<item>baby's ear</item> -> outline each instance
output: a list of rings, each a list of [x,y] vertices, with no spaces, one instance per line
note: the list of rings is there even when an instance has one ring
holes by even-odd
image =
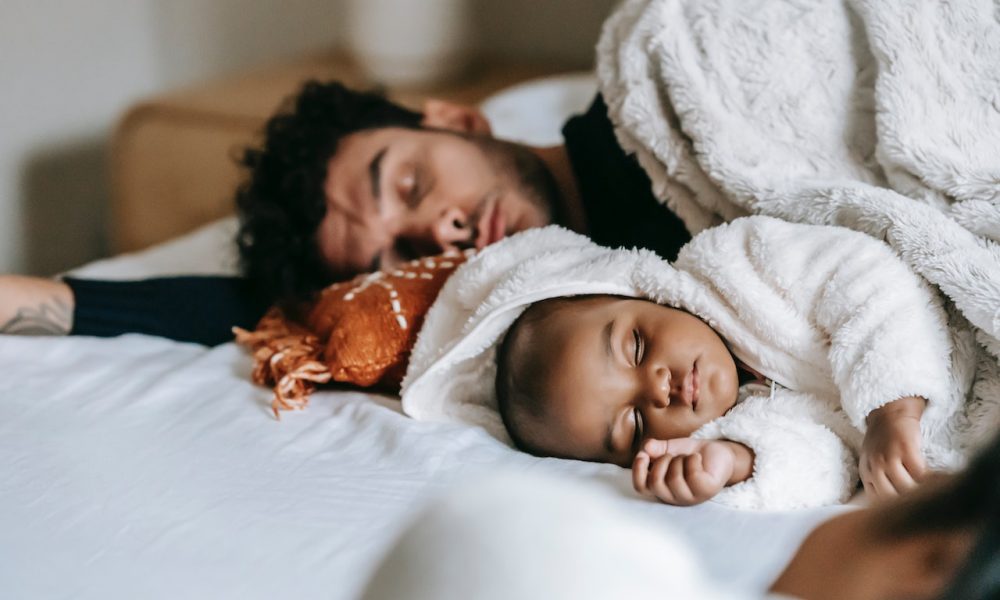
[[[423,110],[424,117],[421,124],[427,127],[445,129],[466,133],[491,136],[492,132],[490,124],[484,113],[476,107],[435,99],[430,99],[425,102]]]

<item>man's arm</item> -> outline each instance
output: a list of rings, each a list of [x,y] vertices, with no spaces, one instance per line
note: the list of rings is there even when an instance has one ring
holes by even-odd
[[[0,334],[43,335],[76,335],[110,337],[128,333],[137,333],[208,345],[221,344],[232,340],[231,327],[253,328],[271,302],[254,291],[247,280],[236,277],[206,276],[182,276],[122,281],[89,280],[70,278],[63,281],[17,276],[0,276]]]
[[[72,328],[73,320],[74,299],[70,288],[63,282],[51,279],[12,275],[0,275],[0,334],[40,336],[45,335],[67,335]]]

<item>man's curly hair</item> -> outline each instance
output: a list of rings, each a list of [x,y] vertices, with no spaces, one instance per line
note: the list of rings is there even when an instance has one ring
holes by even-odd
[[[380,94],[354,91],[336,82],[308,81],[289,103],[266,123],[262,146],[244,149],[239,163],[249,171],[248,179],[238,188],[235,199],[240,221],[237,242],[242,270],[259,295],[273,300],[291,302],[305,298],[330,282],[331,276],[320,255],[316,239],[316,231],[326,212],[324,187],[328,162],[343,137],[362,130],[385,127],[419,128],[423,115],[390,102]]]

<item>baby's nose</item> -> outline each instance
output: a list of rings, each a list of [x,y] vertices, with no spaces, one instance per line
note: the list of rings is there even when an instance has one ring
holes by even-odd
[[[670,405],[671,397],[671,378],[669,370],[665,367],[653,367],[648,392],[649,401],[654,408],[665,408]]]

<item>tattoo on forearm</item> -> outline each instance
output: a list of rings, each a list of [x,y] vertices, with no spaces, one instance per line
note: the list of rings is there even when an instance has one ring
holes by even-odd
[[[48,302],[44,302],[35,307],[27,306],[20,307],[12,318],[5,323],[0,324],[0,334],[33,336],[54,335],[65,335],[69,333],[72,315],[70,306],[58,298],[53,298]]]

